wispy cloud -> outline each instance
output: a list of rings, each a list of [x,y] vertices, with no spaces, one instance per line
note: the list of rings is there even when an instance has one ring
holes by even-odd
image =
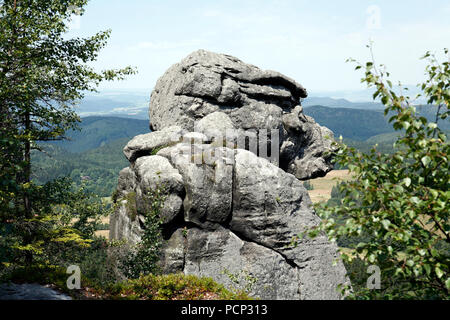
[[[75,30],[85,36],[98,29],[113,28],[110,44],[105,49],[97,65],[100,69],[113,67],[119,64],[138,66],[139,73],[114,87],[152,87],[165,70],[191,52],[200,48],[230,54],[264,69],[277,70],[295,79],[311,90],[340,90],[361,88],[360,75],[353,71],[353,66],[345,63],[346,58],[352,57],[363,63],[371,56],[365,46],[372,38],[375,43],[375,57],[377,62],[386,64],[392,74],[405,83],[417,83],[423,77],[423,66],[418,59],[427,50],[436,51],[449,46],[450,23],[448,19],[450,8],[449,0],[434,0],[432,6],[421,0],[390,1],[386,0],[369,1],[349,0],[343,2],[319,0],[240,0],[188,2],[180,0],[164,1],[153,1],[139,0],[127,2],[119,1],[100,0],[91,1],[80,30]]]
[[[158,42],[148,41],[139,42],[138,44],[132,47],[132,49],[147,49],[164,50],[181,48],[190,47],[195,47],[201,44],[202,42],[201,40],[197,39],[193,40],[181,41],[162,41]]]

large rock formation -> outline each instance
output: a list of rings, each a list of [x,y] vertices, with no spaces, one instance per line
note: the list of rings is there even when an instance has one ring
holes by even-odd
[[[325,236],[301,239],[296,247],[290,244],[297,234],[321,222],[314,212],[307,192],[300,180],[323,175],[331,169],[328,158],[323,155],[329,150],[332,133],[302,113],[299,99],[306,96],[306,90],[293,80],[275,72],[260,70],[233,57],[200,50],[170,68],[159,80],[152,94],[150,109],[151,127],[156,131],[135,137],[124,147],[124,153],[131,165],[120,172],[118,187],[119,206],[111,219],[110,236],[114,239],[126,239],[135,244],[140,238],[147,191],[163,185],[167,196],[161,213],[163,232],[165,240],[160,263],[163,272],[180,272],[202,276],[208,276],[231,287],[230,275],[244,272],[256,281],[251,294],[266,299],[339,299],[338,284],[347,283],[346,271],[338,256],[336,245],[328,242]]]
[[[264,71],[254,66],[244,63],[235,57],[200,50],[191,54],[179,63],[172,66],[158,81],[152,93],[149,111],[151,129],[157,131],[175,125],[192,132],[196,121],[218,112],[223,115],[212,116],[208,122],[217,128],[223,126],[222,122],[226,114],[228,119],[227,128],[260,131],[258,130],[279,131],[280,166],[286,171],[293,174],[300,179],[307,179],[325,175],[331,168],[328,157],[323,154],[330,146],[330,139],[333,135],[329,129],[317,125],[312,118],[303,114],[299,103],[301,98],[307,97],[306,89],[293,80],[275,71]]]

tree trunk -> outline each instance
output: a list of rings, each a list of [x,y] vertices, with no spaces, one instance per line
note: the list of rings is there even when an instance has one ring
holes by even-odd
[[[25,163],[24,170],[24,183],[31,183],[31,144],[30,140],[28,136],[31,130],[31,125],[30,116],[29,112],[26,112],[24,121],[26,138],[24,144],[24,159]],[[28,190],[24,190],[23,197],[24,205],[25,219],[29,219],[33,218],[32,205]],[[28,266],[32,263],[33,257],[32,252],[27,251],[25,255],[25,262]],[[29,233],[25,235],[24,239],[25,245],[32,243],[32,232],[31,229]]]
[[[28,183],[31,182],[31,144],[28,137],[25,139],[24,148],[24,159],[25,163],[24,170],[24,183]],[[31,201],[27,192],[24,192],[24,199],[25,215],[27,219],[32,218]],[[28,112],[25,115],[25,122],[24,120],[25,128],[25,134],[27,137],[30,132],[31,126],[30,116]]]

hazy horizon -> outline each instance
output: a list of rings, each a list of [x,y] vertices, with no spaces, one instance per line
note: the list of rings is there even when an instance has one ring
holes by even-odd
[[[344,90],[314,91],[308,90],[308,97],[305,99],[312,98],[329,98],[337,100],[344,99],[350,102],[379,102],[377,101],[373,101],[372,96],[374,89],[362,88],[358,90]],[[149,100],[153,88],[130,88],[118,87],[116,88],[100,88],[98,93],[94,92],[86,92],[87,97],[103,97],[108,96],[132,94],[137,95],[141,95],[146,96]],[[413,84],[404,85],[410,89],[409,94],[413,97],[418,91]],[[395,91],[397,86],[394,86]]]
[[[352,57],[362,62],[370,60],[370,54],[365,46],[371,38],[374,42],[375,59],[385,64],[393,76],[393,83],[400,79],[403,83],[416,84],[422,80],[425,63],[418,60],[428,50],[439,52],[449,44],[450,24],[450,5],[448,1],[436,0],[431,3],[420,1],[360,1],[352,0],[341,2],[319,0],[313,1],[271,0],[266,1],[244,0],[183,2],[174,0],[161,2],[155,1],[134,0],[125,2],[117,0],[94,0],[87,5],[85,15],[74,19],[68,36],[86,37],[102,30],[112,29],[112,35],[107,47],[101,51],[98,60],[94,65],[96,69],[117,68],[128,65],[137,66],[139,73],[122,82],[105,83],[100,89],[153,88],[157,79],[171,66],[195,50],[201,49],[230,54],[261,68],[275,70],[292,77],[311,92],[353,91],[365,88],[360,82],[362,72],[355,72],[353,64],[345,63],[346,58]]]

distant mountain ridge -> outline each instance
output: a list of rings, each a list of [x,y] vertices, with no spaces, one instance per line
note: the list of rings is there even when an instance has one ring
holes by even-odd
[[[127,118],[148,119],[148,107],[150,99],[150,93],[146,93],[142,91],[137,92],[131,91],[105,91],[105,92],[94,94],[88,94],[75,108],[76,112],[82,117],[97,116],[113,116]]]
[[[331,107],[327,107],[319,105],[304,107],[305,114],[314,118],[316,122],[330,129],[334,132],[336,138],[341,135],[345,138],[357,141],[364,141],[372,137],[381,136],[379,135],[395,132],[392,126],[388,121],[390,116],[384,116],[384,110],[378,110],[345,108]],[[425,106],[416,106],[417,113],[426,118],[431,122],[435,121],[435,116],[437,109],[435,106]],[[450,131],[450,121],[448,120],[440,120],[439,127],[445,131]]]
[[[123,90],[104,90],[98,93],[87,93],[86,97],[80,102],[76,108],[76,112],[82,117],[95,116],[112,116],[126,118],[131,118],[148,120],[148,109],[150,101],[151,88],[147,89]],[[302,106],[307,107],[317,105],[334,108],[345,108],[371,110],[383,110],[384,106],[381,103],[372,101],[373,88],[364,89],[364,90],[325,92],[314,91],[302,101]],[[393,90],[398,93],[408,94],[413,97],[420,91],[414,86],[408,85],[410,91],[402,90],[398,86],[394,86]],[[416,104],[425,103],[423,99],[416,101]]]
[[[43,183],[57,177],[70,176],[77,184],[86,183],[88,189],[102,196],[109,196],[116,186],[118,172],[129,163],[123,154],[122,149],[130,139],[137,135],[150,132],[149,121],[127,117],[97,116],[83,117],[80,125],[81,131],[69,131],[67,135],[71,141],[60,141],[44,145],[47,154],[33,152],[33,167],[34,179],[39,183]],[[388,153],[392,152],[392,145],[398,133],[394,131],[381,110],[357,109],[338,107],[327,107],[318,105],[304,107],[304,113],[314,118],[316,122],[331,129],[337,139],[342,134],[345,143],[367,153],[372,145],[379,144],[378,151]],[[437,108],[429,106],[417,107],[418,112],[433,122]],[[450,132],[450,121],[440,121],[440,126],[444,131]]]
[[[384,106],[380,103],[370,102],[352,102],[345,99],[335,99],[327,97],[307,97],[302,102],[302,106],[306,107],[318,105],[323,106],[334,108],[350,108],[355,109],[376,110],[383,110]]]
[[[91,94],[81,101],[75,110],[81,117],[98,116],[108,116],[139,119],[148,120],[148,111],[150,99],[150,94],[145,94],[142,92],[106,92],[108,93]],[[344,99],[336,99],[328,97],[319,97],[314,96],[303,99],[302,104],[305,107],[319,105],[334,108],[346,108],[372,110],[383,110],[382,104],[374,102],[354,102]]]
[[[314,118],[316,122],[331,129],[337,138],[341,135],[345,138],[357,141],[364,141],[372,137],[394,132],[393,128],[388,122],[389,117],[385,117],[382,110],[372,109],[357,109],[346,107],[328,107],[320,105],[304,106],[304,113]],[[80,126],[82,131],[71,131],[66,134],[71,140],[54,142],[54,145],[64,148],[73,153],[78,153],[97,148],[107,144],[115,140],[125,138],[130,139],[139,134],[150,132],[148,120],[138,119],[130,117],[98,116],[83,117]],[[430,121],[434,121],[436,108],[431,106],[421,106],[417,108],[418,113],[424,116]],[[450,130],[450,120],[441,120],[440,127],[446,131]]]
[[[126,118],[93,116],[82,118],[80,125],[81,132],[74,130],[67,132],[67,137],[71,140],[66,140],[40,144],[45,153],[33,152],[32,156],[33,169],[33,178],[37,183],[41,184],[59,177],[69,176],[79,187],[83,182],[87,189],[101,196],[110,196],[117,185],[117,177],[120,170],[129,164],[122,151],[127,142],[137,135],[150,132],[148,120],[143,120]]]
[[[313,117],[317,123],[332,130],[336,138],[342,135],[345,138],[359,141],[363,141],[373,136],[394,131],[384,116],[382,111],[355,109],[345,108],[334,108],[315,105],[315,106],[304,107],[304,113],[309,116]]]

